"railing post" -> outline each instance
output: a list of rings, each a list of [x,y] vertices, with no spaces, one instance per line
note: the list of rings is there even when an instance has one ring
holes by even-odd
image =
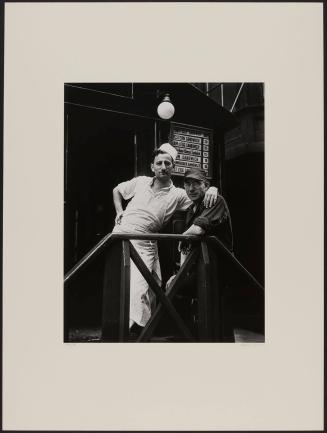
[[[217,256],[209,245],[210,267],[210,276],[212,292],[212,300],[213,334],[213,341],[219,342],[223,341],[223,315],[221,297],[222,299],[223,282],[221,268],[221,262],[222,258],[219,260]]]
[[[102,341],[107,342],[127,341],[128,337],[129,311],[129,250],[127,241],[117,241],[106,254],[105,263],[103,294],[102,327]]]
[[[68,291],[68,287],[64,287],[64,333],[63,338],[64,336],[64,342],[69,342],[69,331],[70,327],[69,318],[69,297],[70,293]]]
[[[202,253],[199,258],[197,272],[198,302],[198,325],[199,341],[223,341],[222,330],[221,290],[222,290],[221,282],[220,267],[217,255],[208,246],[206,242],[202,240],[201,245],[201,249]]]
[[[199,258],[197,268],[197,277],[198,299],[198,333],[199,341],[205,342],[206,341],[212,341],[213,337],[212,316],[211,284],[210,277],[210,261],[208,249],[207,245],[203,240],[201,243],[201,251],[202,253]]]
[[[130,295],[130,254],[129,241],[124,240],[122,243],[121,270],[120,298],[120,312],[119,335],[119,341],[128,341],[129,335],[129,317]]]

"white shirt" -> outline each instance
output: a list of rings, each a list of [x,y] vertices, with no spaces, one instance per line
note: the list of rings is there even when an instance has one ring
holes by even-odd
[[[133,199],[128,204],[125,210],[120,224],[114,228],[114,231],[129,232],[139,231],[140,232],[157,232],[167,223],[175,211],[180,210],[185,210],[193,203],[188,197],[184,189],[175,187],[172,182],[169,186],[162,188],[158,192],[154,192],[151,187],[154,181],[154,177],[139,176],[125,182],[120,183],[117,187],[119,191],[125,200]]]

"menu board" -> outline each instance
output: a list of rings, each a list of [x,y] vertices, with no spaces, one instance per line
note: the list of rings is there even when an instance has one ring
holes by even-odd
[[[209,179],[212,178],[212,154],[213,150],[212,135],[212,131],[208,129],[192,127],[175,123],[171,124],[170,138],[170,142],[176,149],[178,153],[175,163],[173,174],[183,176],[185,172],[188,168],[197,167],[202,168],[206,171],[206,175]]]

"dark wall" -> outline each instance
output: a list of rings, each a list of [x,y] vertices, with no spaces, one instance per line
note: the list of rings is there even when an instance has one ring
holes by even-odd
[[[237,257],[252,274],[262,283],[264,282],[264,153],[258,153],[256,154],[247,154],[231,160],[226,161],[225,168],[225,173],[226,191],[225,196],[229,205],[233,224],[234,244],[235,253]]]
[[[112,190],[117,183],[134,176],[134,165],[135,153],[133,132],[117,127],[108,113],[87,109],[70,110],[67,116],[66,164],[67,178],[65,185],[65,256],[66,270],[85,254],[103,236],[112,228],[115,213],[112,198]]]

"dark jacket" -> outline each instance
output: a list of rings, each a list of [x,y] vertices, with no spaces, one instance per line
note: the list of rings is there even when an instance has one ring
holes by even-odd
[[[187,212],[186,221],[186,227],[188,228],[193,224],[199,226],[204,230],[206,235],[216,236],[232,253],[233,251],[233,239],[231,219],[229,210],[225,200],[222,196],[218,196],[216,204],[209,208],[205,208],[202,201],[194,211],[195,205],[191,205]]]

